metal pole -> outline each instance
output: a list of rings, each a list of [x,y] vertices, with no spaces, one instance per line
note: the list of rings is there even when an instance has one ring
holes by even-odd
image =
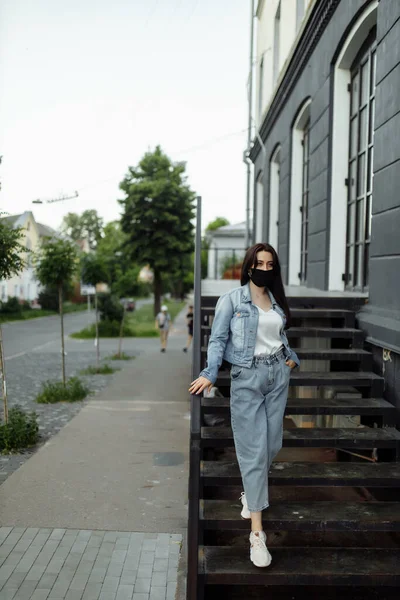
[[[200,475],[201,451],[200,443],[201,431],[201,400],[199,396],[191,396],[190,447],[188,510],[188,526],[187,543],[188,557],[187,580],[187,600],[201,600],[202,594],[198,574],[198,548],[202,541],[201,533],[199,529]],[[197,218],[195,244],[194,302],[193,360],[192,365],[192,381],[199,376],[201,365],[201,198],[197,197]]]
[[[251,0],[251,10],[250,33],[250,60],[249,83],[249,92],[248,96],[249,100],[248,125],[248,131],[247,148],[245,161],[247,165],[247,183],[246,206],[246,221],[245,244],[247,249],[249,246],[250,212],[251,177],[251,163],[248,155],[250,151],[251,143],[252,117],[253,87],[253,57],[254,35],[254,0]]]

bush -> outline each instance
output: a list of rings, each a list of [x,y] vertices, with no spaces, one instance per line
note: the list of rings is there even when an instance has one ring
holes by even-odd
[[[137,357],[128,355],[126,353],[122,352],[120,353],[122,354],[117,353],[107,358],[110,360],[122,360],[126,361],[131,360],[133,360]]]
[[[1,313],[6,314],[15,314],[22,313],[22,306],[19,301],[20,300],[16,297],[10,297],[6,302],[2,303],[1,304]]]
[[[64,401],[65,402],[73,402],[82,400],[91,392],[78,378],[74,377],[69,379],[65,387],[62,382],[56,382],[48,381],[43,385],[42,390],[35,400],[39,403],[55,403]]]
[[[98,297],[98,304],[100,315],[101,321],[121,322],[123,315],[123,306],[115,296],[108,294],[99,294]]]
[[[49,310],[57,312],[59,308],[58,291],[54,289],[50,288],[46,288],[40,292],[38,298],[38,303],[40,304],[41,308],[45,310]]]
[[[33,446],[38,442],[39,436],[39,430],[37,422],[37,417],[34,412],[26,413],[19,407],[15,406],[9,410],[8,417],[8,423],[0,423],[0,453],[9,453]]]
[[[59,311],[59,294],[58,289],[52,286],[46,286],[39,294],[38,298],[38,302],[42,309],[57,312]],[[73,292],[71,284],[63,285],[63,296],[65,302],[69,298]]]

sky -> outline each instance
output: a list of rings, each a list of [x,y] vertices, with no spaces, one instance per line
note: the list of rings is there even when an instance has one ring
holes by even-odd
[[[246,0],[26,0],[0,0],[0,155],[4,156],[0,169],[0,209],[14,215],[31,209],[37,220],[56,228],[66,213],[95,208],[106,222],[119,218],[121,208],[117,200],[123,196],[118,186],[130,166],[136,165],[144,153],[159,144],[172,160],[187,162],[188,184],[203,200],[203,227],[217,216],[225,216],[233,223],[245,221],[246,172],[242,156],[246,146],[249,33],[249,4]],[[78,198],[52,204],[32,205],[34,199],[48,200],[77,192]]]

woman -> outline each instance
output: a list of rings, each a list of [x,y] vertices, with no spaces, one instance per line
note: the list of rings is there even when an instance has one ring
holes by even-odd
[[[188,312],[186,316],[186,320],[188,328],[188,338],[186,346],[182,350],[186,353],[190,347],[193,337],[193,321],[194,317],[193,310],[193,306],[189,304],[188,311]]]
[[[156,318],[156,322],[155,327],[160,331],[161,351],[163,353],[165,353],[167,345],[168,334],[171,321],[171,317],[168,311],[168,307],[166,305],[162,305],[161,310],[158,314]]]
[[[247,251],[242,267],[241,278],[241,287],[232,290],[220,298],[217,304],[208,349],[207,366],[189,388],[190,394],[199,394],[206,389],[210,389],[217,379],[218,371],[223,359],[231,363],[231,417],[235,446],[244,487],[241,499],[243,506],[241,516],[251,520],[250,547],[250,558],[254,565],[261,567],[269,566],[271,559],[262,525],[262,511],[269,506],[268,489],[268,472],[273,459],[282,447],[283,421],[287,398],[291,370],[300,364],[295,352],[290,348],[285,331],[290,321],[290,313],[282,282],[280,264],[276,251],[268,244],[256,244]]]

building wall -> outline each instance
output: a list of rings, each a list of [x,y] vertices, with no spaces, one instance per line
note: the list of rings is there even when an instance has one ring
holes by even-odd
[[[269,211],[269,162],[275,147],[281,145],[279,221],[279,240],[278,249],[286,281],[289,269],[289,216],[291,185],[292,126],[301,107],[307,99],[311,99],[310,110],[310,165],[309,196],[310,220],[308,242],[309,250],[307,287],[327,289],[328,285],[329,213],[328,206],[330,178],[330,124],[331,64],[344,32],[360,10],[368,4],[368,0],[352,0],[352,2],[341,1],[336,8],[331,19],[318,42],[305,68],[299,75],[294,86],[287,95],[285,103],[281,107],[278,117],[269,130],[267,137],[262,136],[266,149],[266,164],[264,164],[263,153],[259,152],[254,159],[256,172],[263,171],[264,193],[264,209],[263,220],[265,236],[269,229],[268,215]]]
[[[34,269],[31,256],[27,253],[23,253],[23,258],[26,264],[26,268],[17,275],[6,281],[0,282],[0,288],[1,298],[4,302],[7,298],[16,296],[22,300],[33,300],[37,298],[39,289],[39,285],[34,276]],[[23,235],[20,241],[22,245],[34,252],[37,250],[40,243],[40,237],[36,222],[33,217],[32,213],[28,212],[23,215],[20,223],[16,223],[16,226],[19,225],[23,228]]]
[[[345,73],[345,63],[340,73],[337,69],[340,57],[350,33],[367,14],[360,31],[349,46],[349,64],[362,43],[375,17],[377,28],[376,73],[372,210],[368,302],[358,315],[359,324],[365,332],[374,355],[376,371],[385,375],[386,393],[400,409],[399,382],[400,370],[400,195],[400,50],[400,2],[389,0],[350,0],[321,0],[319,7],[323,6],[330,10],[325,28],[317,40],[304,66],[296,72],[294,65],[302,62],[296,54],[287,71],[292,73],[291,78],[283,76],[281,89],[276,91],[268,112],[259,128],[266,150],[266,161],[256,142],[252,154],[256,174],[263,170],[264,198],[263,228],[266,236],[269,229],[269,162],[276,146],[280,146],[279,237],[278,249],[286,282],[294,270],[289,262],[290,232],[290,200],[293,194],[293,138],[292,128],[302,106],[309,100],[310,132],[309,229],[308,239],[309,253],[307,287],[325,290],[343,290],[344,286],[339,277],[344,268],[343,232],[346,226],[346,213],[338,211],[338,205],[346,206],[347,198],[345,178],[337,165],[348,162],[348,135],[340,136],[340,118],[349,105],[349,96],[337,94],[339,80]],[[299,55],[302,51],[302,36],[299,41]]]
[[[302,23],[296,17],[302,12],[304,16],[312,0],[259,0],[257,8],[256,33],[255,80],[256,98],[256,123],[260,124],[270,102],[275,88],[276,80],[274,80],[274,40],[275,18],[280,4],[280,28],[279,45],[278,76],[284,68]],[[262,101],[260,107],[260,97]],[[261,70],[261,61],[263,65]]]

